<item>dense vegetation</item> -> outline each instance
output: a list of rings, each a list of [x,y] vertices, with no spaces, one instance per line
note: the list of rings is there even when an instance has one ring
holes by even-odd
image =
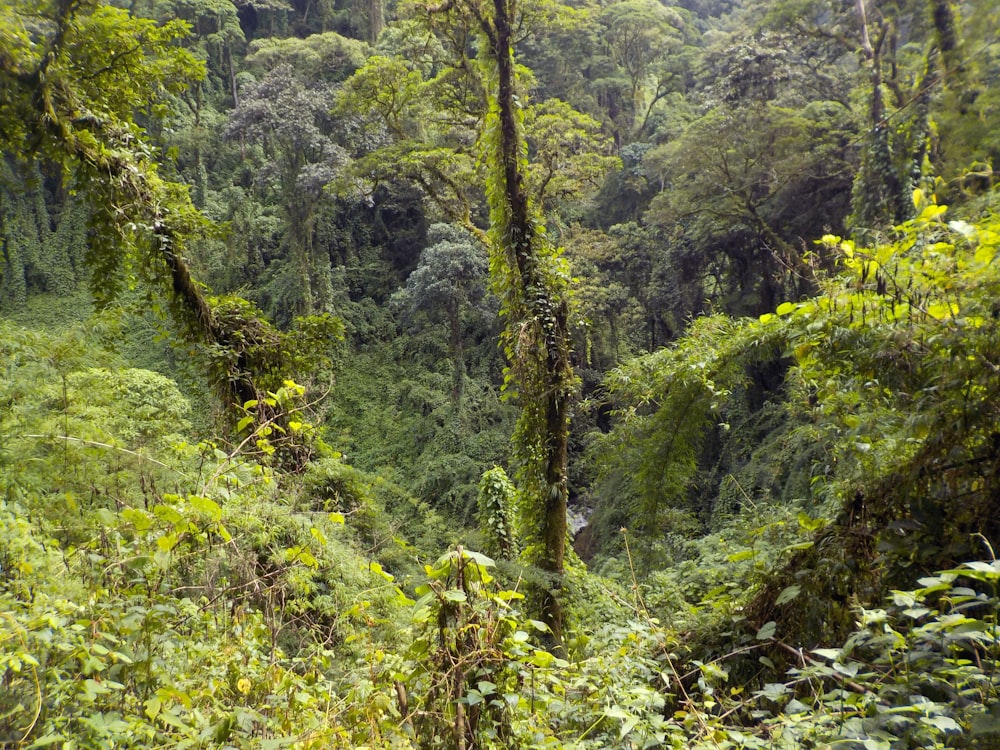
[[[401,0],[7,0],[0,9],[0,743],[3,747],[434,748],[984,748],[1000,746],[1000,316],[1000,220],[993,165],[1000,156],[1000,6],[993,0],[680,0],[449,0],[438,5]]]

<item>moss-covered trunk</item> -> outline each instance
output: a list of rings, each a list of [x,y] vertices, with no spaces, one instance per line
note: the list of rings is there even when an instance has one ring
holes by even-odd
[[[569,355],[568,314],[565,292],[551,274],[552,251],[538,225],[525,187],[527,167],[523,135],[520,128],[513,46],[514,3],[507,0],[493,0],[492,18],[479,16],[496,68],[496,98],[492,105],[497,124],[489,156],[493,163],[490,195],[492,252],[506,267],[500,269],[501,282],[494,279],[506,299],[507,329],[506,348],[513,365],[522,410],[517,447],[522,459],[522,512],[528,525],[538,529],[528,541],[528,560],[540,568],[546,579],[541,587],[541,617],[551,628],[557,647],[561,644],[563,622],[559,591],[565,566],[568,439],[573,376]]]

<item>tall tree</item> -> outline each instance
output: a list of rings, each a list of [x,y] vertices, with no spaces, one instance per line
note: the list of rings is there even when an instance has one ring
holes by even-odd
[[[366,44],[329,32],[302,39],[263,40],[253,43],[247,61],[252,70],[261,74],[259,82],[242,92],[240,104],[232,111],[226,133],[247,145],[258,146],[259,167],[254,179],[261,198],[278,207],[282,221],[282,264],[270,291],[272,313],[283,322],[296,315],[332,310],[333,296],[329,250],[317,238],[323,205],[333,198],[324,187],[341,173],[347,155],[331,136],[332,125],[327,114],[334,84],[349,75],[363,62]]]
[[[189,272],[183,256],[187,242],[206,225],[191,205],[185,187],[162,180],[133,114],[162,102],[168,93],[180,91],[189,79],[200,77],[204,68],[187,52],[174,44],[185,32],[185,23],[177,21],[161,26],[95,0],[49,0],[41,3],[20,0],[0,6],[0,144],[6,154],[18,158],[39,156],[59,164],[84,187],[103,230],[92,242],[88,258],[96,294],[105,298],[117,292],[132,272],[157,285],[167,279],[176,314],[211,339],[218,335],[206,300]]]
[[[509,384],[514,386],[522,408],[514,444],[520,461],[520,517],[527,558],[546,574],[541,586],[540,612],[559,648],[562,642],[563,618],[560,594],[565,565],[567,531],[566,510],[569,489],[567,472],[570,413],[576,385],[570,357],[568,290],[569,278],[566,265],[540,225],[538,210],[531,200],[526,145],[514,50],[521,9],[517,0],[460,0],[445,3],[438,11],[462,14],[473,21],[483,43],[479,63],[484,69],[489,107],[482,139],[488,169],[487,192],[490,208],[489,242],[491,280],[507,322],[501,341],[512,368]]]
[[[620,116],[614,117],[617,138],[627,142],[644,133],[656,104],[678,87],[682,69],[681,63],[687,24],[682,9],[667,6],[656,0],[624,0],[607,5],[598,16],[602,31],[603,45],[620,73],[605,82],[608,96],[617,88],[622,99]],[[615,85],[615,78],[621,78],[621,85]]]
[[[428,234],[428,247],[423,250],[416,268],[407,280],[406,286],[394,295],[393,301],[408,308],[411,314],[419,310],[425,311],[433,318],[443,318],[449,330],[449,352],[454,368],[452,395],[453,405],[458,408],[461,400],[465,378],[465,364],[463,350],[462,321],[465,310],[485,297],[485,278],[487,274],[486,255],[482,247],[469,233],[458,227],[444,224],[437,224],[430,227]]]
[[[215,381],[227,403],[241,405],[258,396],[258,375],[283,369],[294,350],[284,337],[273,331],[244,303],[228,302],[229,310],[214,308],[201,285],[193,278],[185,256],[192,242],[212,231],[208,221],[193,206],[186,186],[163,179],[144,130],[136,124],[136,112],[165,110],[168,95],[177,93],[205,71],[203,65],[175,43],[186,33],[186,23],[174,20],[161,26],[98,0],[18,0],[0,5],[0,148],[14,159],[40,158],[61,166],[88,199],[93,224],[86,259],[91,275],[91,287],[99,302],[108,302],[127,285],[141,281],[150,297],[164,295],[172,314],[189,339],[206,344],[216,360]]]
[[[830,4],[808,0],[799,4],[770,3],[766,15],[767,23],[784,29],[801,39],[801,47],[813,51],[816,62],[834,62],[842,77],[856,77],[865,103],[860,159],[854,182],[850,223],[854,235],[867,240],[913,215],[912,190],[928,177],[931,169],[928,159],[932,137],[931,106],[942,79],[938,69],[943,49],[955,65],[957,27],[949,17],[951,5],[930,0],[900,0],[890,3],[876,3],[866,0],[841,3],[832,13]]]

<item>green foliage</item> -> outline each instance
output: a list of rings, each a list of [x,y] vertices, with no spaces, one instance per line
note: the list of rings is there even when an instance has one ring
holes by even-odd
[[[407,583],[420,572],[419,559],[453,542],[454,538],[443,518],[434,507],[413,497],[398,485],[381,476],[358,469],[344,462],[343,456],[336,456],[312,461],[302,476],[299,504],[309,513],[331,513],[333,518],[346,518],[359,544],[386,569],[391,570],[401,583]]]
[[[298,70],[290,63],[282,61],[266,73],[259,82],[245,90],[239,104],[230,115],[226,133],[246,144],[259,146],[255,182],[260,194],[279,207],[283,224],[281,231],[282,268],[270,290],[276,319],[286,323],[295,316],[331,312],[334,304],[329,254],[320,244],[317,235],[322,209],[331,198],[323,189],[343,171],[347,154],[331,137],[326,115],[330,86],[318,73],[310,78],[308,69]],[[348,65],[345,73],[351,70],[350,62],[333,58],[331,66]],[[271,50],[282,60],[282,49]]]
[[[209,224],[191,203],[186,186],[161,178],[156,161],[134,118],[140,107],[155,117],[164,115],[162,104],[168,94],[182,91],[187,79],[199,78],[204,70],[191,54],[174,43],[187,32],[184,22],[174,20],[161,26],[96,1],[34,9],[17,7],[0,16],[0,25],[6,30],[23,29],[20,13],[38,23],[40,39],[32,48],[12,47],[14,56],[4,68],[4,88],[11,91],[0,110],[0,126],[11,121],[24,121],[30,131],[2,129],[7,151],[21,157],[39,154],[75,177],[90,202],[95,230],[85,258],[92,276],[92,288],[99,301],[107,303],[138,278],[152,290],[165,283],[174,319],[186,324],[187,334],[217,349],[234,343],[242,332],[221,326],[182,257],[194,238],[207,234]],[[254,372],[238,366],[235,374],[228,362],[217,384],[241,405],[252,397]],[[242,350],[229,355],[239,361]]]
[[[241,430],[250,423],[242,421],[249,415],[276,428],[306,437],[291,424],[305,422],[297,412],[306,407],[305,388],[286,379],[289,371],[313,385],[330,388],[335,354],[343,337],[343,323],[327,314],[298,317],[290,331],[280,331],[267,321],[252,304],[238,297],[228,296],[211,300],[218,340],[204,347],[213,381],[220,384],[222,399],[234,393],[239,401],[228,405]],[[292,448],[287,458],[293,462],[301,462],[306,454],[300,454],[298,448]],[[293,397],[298,401],[292,408],[287,400]]]
[[[316,613],[295,613],[280,601],[313,577],[300,574],[322,564],[329,569],[329,557],[314,558],[300,547],[284,551],[281,566],[257,571],[240,567],[255,559],[249,554],[219,556],[219,543],[240,546],[213,518],[220,518],[221,507],[205,497],[172,503],[166,498],[151,511],[122,512],[127,521],[105,528],[103,545],[88,545],[66,568],[56,542],[36,543],[31,527],[3,525],[5,546],[12,538],[24,540],[16,550],[19,574],[11,577],[5,565],[2,669],[9,689],[4,691],[0,736],[11,742],[75,742],[87,747],[146,747],[153,745],[223,742],[235,747],[258,747],[262,737],[283,738],[302,747],[330,746],[342,731],[332,722],[328,699],[334,688],[317,668],[324,657],[300,658],[275,645],[279,635],[289,646],[287,623]],[[81,597],[82,582],[107,565],[107,585]],[[16,594],[25,573],[46,583],[32,585],[30,597]],[[357,560],[348,559],[339,576],[358,569]],[[2,509],[5,522],[13,518],[10,507]],[[259,600],[262,610],[249,604]]]
[[[70,295],[84,274],[81,254],[86,242],[86,223],[88,216],[86,205],[72,195],[66,197],[56,210],[51,210],[46,200],[43,177],[36,161],[28,165],[13,164],[7,159],[0,166],[0,224],[3,267],[0,303],[8,313],[24,305],[28,292],[46,292],[58,295]]]
[[[172,436],[187,432],[190,405],[171,380],[157,373],[133,368],[112,370],[93,368],[71,373],[67,378],[67,387],[72,399],[82,401],[85,393],[87,402],[79,405],[73,416],[84,422],[104,423],[109,431],[125,443],[137,445],[168,442]]]
[[[994,47],[991,3],[875,3],[684,1],[679,8],[644,2],[417,3],[173,0],[13,2],[0,7],[0,306],[31,330],[0,323],[0,744],[16,747],[694,747],[970,747],[996,744],[996,564],[972,560],[998,533],[996,250]],[[559,513],[570,496],[588,518],[577,547],[608,580],[559,555],[568,538]],[[236,430],[221,438],[199,374],[207,358]],[[91,303],[69,294],[86,274],[102,304],[116,295],[134,310],[85,321]],[[571,360],[596,408],[572,416],[579,441],[565,441],[572,399]],[[202,345],[193,348],[162,328],[159,289]],[[477,241],[487,240],[502,321],[483,288]],[[530,566],[502,568],[458,542],[510,559],[523,539]],[[934,173],[939,196],[971,201],[947,215],[926,195]],[[503,379],[523,410],[512,451],[513,408],[499,403]],[[510,483],[496,465],[521,466],[513,519]],[[884,234],[840,239],[852,208],[854,227]],[[209,299],[187,266],[226,295]]]
[[[509,747],[512,740],[511,709],[520,701],[518,663],[509,659],[527,652],[523,647],[528,634],[518,630],[519,622],[507,613],[510,601],[521,596],[515,592],[497,590],[489,570],[495,564],[488,557],[459,548],[427,567],[428,583],[417,588],[418,599],[414,606],[413,620],[425,630],[413,643],[408,654],[412,660],[404,683],[413,702],[402,719],[409,724],[415,740],[420,747],[494,747]]]
[[[994,414],[991,366],[998,340],[993,322],[994,255],[999,234],[992,214],[975,223],[944,220],[945,209],[915,192],[918,218],[898,228],[897,242],[866,249],[828,235],[822,245],[840,254],[840,273],[822,282],[820,295],[797,303],[785,303],[757,320],[701,319],[676,346],[631,362],[608,378],[609,392],[626,397],[617,428],[595,443],[594,454],[605,461],[599,497],[615,498],[598,517],[607,539],[618,525],[636,524],[640,563],[676,561],[692,553],[682,540],[696,530],[683,514],[692,512],[712,526],[724,529],[742,514],[754,520],[776,503],[799,499],[806,516],[832,522],[807,543],[781,534],[765,554],[751,545],[746,557],[775,572],[761,577],[748,616],[767,622],[783,589],[797,585],[818,595],[797,606],[789,627],[810,633],[842,629],[850,622],[846,602],[853,596],[867,601],[904,576],[908,566],[939,567],[970,554],[969,533],[995,536],[993,517]],[[768,370],[783,381],[781,401],[757,397]],[[877,570],[859,562],[881,556]],[[781,357],[790,358],[790,368],[778,367]]]
[[[338,368],[335,398],[330,399],[326,417],[331,433],[330,442],[347,455],[354,466],[385,476],[388,480],[405,487],[423,503],[465,524],[474,520],[477,487],[481,474],[492,465],[506,461],[509,451],[509,436],[514,417],[511,407],[502,403],[498,388],[491,383],[501,368],[493,339],[487,334],[476,332],[477,346],[466,349],[465,364],[471,372],[464,380],[460,401],[455,401],[454,372],[447,340],[436,328],[428,328],[406,341],[399,341],[397,350],[360,352],[345,359]],[[371,404],[381,404],[384,408],[375,410]]]
[[[287,38],[283,39],[273,37],[256,40],[250,44],[246,62],[252,68],[263,70],[272,70],[280,65],[289,65],[303,78],[312,81],[338,82],[345,79],[364,64],[369,48],[362,42],[346,38],[334,32],[309,35],[304,39]]]
[[[182,91],[189,80],[200,78],[204,69],[190,53],[175,44],[187,31],[182,20],[159,25],[96,1],[79,3],[12,4],[0,10],[0,33],[13,43],[5,48],[0,88],[7,92],[0,103],[0,129],[5,153],[17,158],[40,157],[63,171],[84,194],[91,211],[91,230],[85,260],[91,276],[91,288],[100,303],[107,303],[137,281],[166,292],[174,318],[192,338],[218,343],[219,335],[201,289],[193,279],[183,257],[193,239],[208,232],[207,222],[192,206],[186,186],[163,179],[147,140],[134,119],[140,109],[155,121],[165,114],[163,103],[169,94]],[[36,39],[30,45],[26,23],[35,29]]]
[[[602,46],[614,64],[613,73],[594,81],[604,94],[620,101],[621,113],[615,123],[623,135],[640,135],[647,128],[655,105],[679,85],[686,59],[682,52],[687,37],[691,36],[690,17],[683,9],[645,0],[625,0],[602,7],[597,17]]]
[[[794,194],[800,201],[817,189],[845,192],[850,183],[850,167],[841,141],[852,124],[828,102],[783,107],[774,102],[741,102],[738,107],[719,105],[686,126],[682,134],[645,155],[646,170],[671,189],[660,192],[651,202],[646,217],[672,245],[666,256],[667,271],[680,277],[681,304],[700,303],[689,288],[697,289],[730,314],[755,314],[772,309],[785,295],[795,297],[807,291],[812,272],[808,261],[793,244],[795,235],[832,221],[845,210],[843,198],[809,200],[807,207],[788,212]]]
[[[840,649],[815,648],[787,673],[792,681],[761,692],[784,708],[786,715],[779,718],[774,736],[779,747],[797,747],[805,743],[848,741],[863,746],[889,746],[901,742],[910,747],[932,748],[953,746],[963,735],[973,742],[995,742],[998,687],[990,665],[997,661],[997,567],[995,562],[976,562],[920,579],[920,589],[893,592],[888,609],[860,610],[858,628]],[[785,702],[802,681],[823,681],[832,688],[824,694],[813,693],[811,701]]]
[[[485,249],[467,232],[457,227],[439,224],[430,226],[428,240],[429,246],[422,251],[417,266],[407,279],[406,286],[393,296],[393,303],[406,310],[404,317],[413,321],[416,311],[424,311],[432,320],[443,318],[447,325],[449,336],[449,351],[454,367],[453,399],[458,410],[464,389],[466,374],[463,331],[469,318],[489,318],[491,313],[486,296],[487,259]]]
[[[712,426],[722,423],[725,408],[734,390],[748,383],[748,367],[777,356],[783,343],[779,326],[715,316],[697,319],[688,335],[673,347],[633,360],[610,374],[606,383],[610,396],[627,405],[619,414],[620,423],[613,432],[596,440],[591,452],[600,463],[601,493],[618,513],[619,524],[635,525],[639,538],[651,542],[676,529],[692,528],[688,516],[704,512],[691,501],[705,442]],[[643,565],[648,567],[654,560],[645,558]]]
[[[515,558],[518,546],[514,530],[513,506],[516,490],[501,467],[494,467],[481,475],[478,502],[479,523],[484,539],[484,548],[488,554],[502,560],[511,560]]]
[[[232,747],[259,747],[262,739],[285,738],[301,747],[337,746],[344,731],[334,720],[333,648],[343,657],[352,654],[351,640],[393,611],[401,596],[378,564],[357,551],[342,514],[295,510],[285,503],[272,471],[209,443],[186,445],[176,433],[185,430],[185,401],[171,381],[147,371],[93,368],[105,355],[78,330],[55,339],[4,326],[0,399],[6,404],[0,424],[0,552],[0,672],[6,685],[0,700],[0,740],[21,746],[72,743],[87,747],[141,747],[225,742]]]
[[[605,176],[620,166],[620,160],[611,155],[611,140],[602,134],[599,123],[591,117],[577,111],[567,103],[554,98],[530,106],[525,114],[524,125],[529,152],[529,189],[535,203],[544,211],[560,206],[565,216],[569,207],[596,192]]]

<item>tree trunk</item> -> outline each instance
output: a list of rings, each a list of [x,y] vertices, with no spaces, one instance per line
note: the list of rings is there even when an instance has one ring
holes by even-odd
[[[490,193],[494,220],[493,237],[504,246],[495,249],[513,268],[517,282],[508,314],[519,310],[523,319],[509,319],[507,328],[514,340],[526,329],[536,341],[531,345],[509,347],[508,357],[535,357],[537,361],[523,363],[518,390],[522,405],[520,432],[522,452],[529,454],[541,446],[541,456],[526,456],[525,500],[540,523],[537,558],[532,560],[547,576],[541,592],[541,618],[550,628],[557,650],[562,647],[563,618],[559,593],[564,573],[568,487],[567,469],[570,408],[573,389],[573,373],[569,358],[568,307],[541,267],[546,239],[537,229],[525,187],[524,140],[519,128],[512,27],[514,8],[510,0],[495,0],[492,22],[484,27],[497,68],[496,116],[499,124],[494,157],[500,189]]]
[[[893,163],[888,120],[885,115],[884,86],[882,71],[882,51],[889,28],[884,22],[878,37],[873,43],[869,34],[865,0],[857,0],[856,6],[859,17],[862,49],[867,63],[870,67],[871,95],[869,109],[870,132],[853,189],[851,223],[856,231],[860,231],[859,238],[866,242],[873,239],[871,233],[883,230],[895,223],[903,200],[900,182]]]
[[[378,38],[385,26],[384,0],[367,0],[367,13],[369,28],[369,42],[373,45],[377,42]]]
[[[234,66],[231,46],[227,43],[225,46],[225,56],[227,68],[227,76],[234,109],[239,107],[240,103],[238,87],[236,77],[236,71]]]
[[[453,365],[452,404],[456,418],[459,414],[462,396],[464,389],[465,371],[462,336],[460,308],[457,303],[451,303],[447,311],[450,337],[449,352]]]

